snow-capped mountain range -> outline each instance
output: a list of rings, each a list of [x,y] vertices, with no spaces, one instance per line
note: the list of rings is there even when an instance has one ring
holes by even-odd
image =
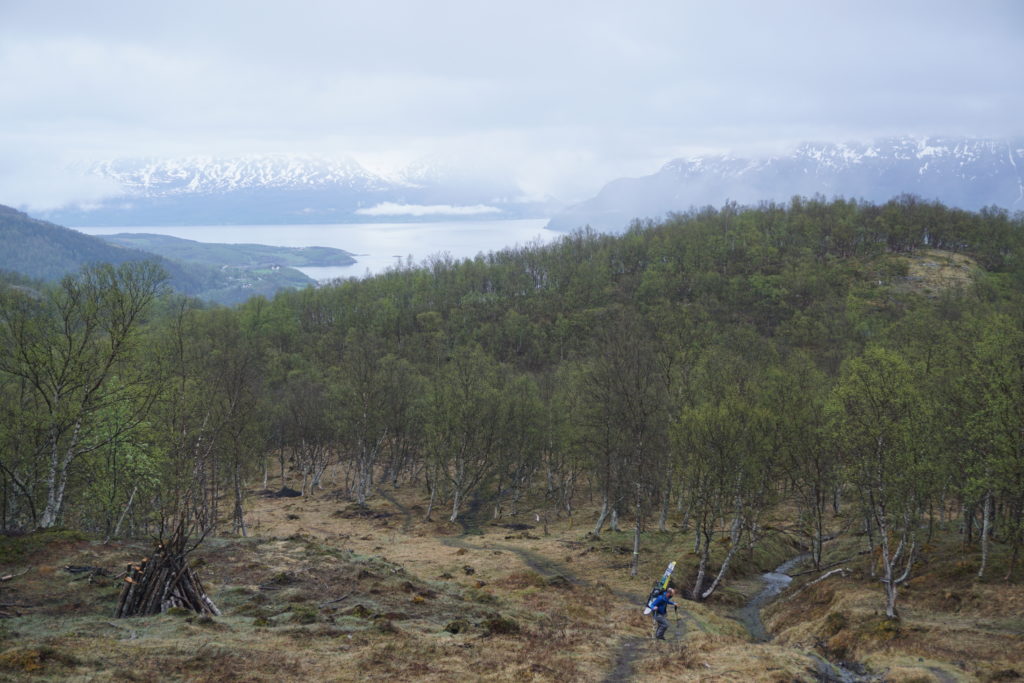
[[[216,194],[256,188],[287,188],[304,187],[315,188],[344,187],[366,192],[387,190],[391,183],[383,178],[370,172],[353,159],[339,160],[307,156],[275,155],[264,155],[225,159],[206,157],[191,157],[179,159],[125,159],[100,162],[87,169],[89,173],[116,182],[130,194],[147,197],[161,197],[189,194]]]
[[[756,159],[720,155],[671,160],[652,176],[618,179],[606,185],[595,197],[556,214],[548,226],[554,229],[570,230],[587,224],[598,230],[617,231],[625,229],[634,218],[663,218],[665,213],[709,205],[720,206],[727,201],[749,204],[770,200],[785,201],[796,195],[811,196],[818,194],[883,202],[901,193],[910,193],[970,210],[995,205],[1011,210],[1024,209],[1024,140],[998,140],[901,137],[866,143],[827,144],[805,143],[788,155]]]
[[[350,158],[337,159],[291,155],[262,155],[231,158],[195,157],[176,159],[124,159],[100,162],[77,171],[113,182],[122,192],[86,206],[72,205],[36,215],[53,222],[75,226],[145,226],[168,225],[326,223],[462,219],[480,217],[499,219],[547,217],[561,207],[552,200],[528,200],[514,181],[487,175],[459,172],[449,164],[426,160],[389,174],[376,174]]]

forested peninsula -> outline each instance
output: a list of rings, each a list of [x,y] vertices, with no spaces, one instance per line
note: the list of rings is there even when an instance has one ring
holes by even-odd
[[[748,639],[714,612],[742,601],[742,580],[802,552],[803,591],[769,623],[781,635],[763,650],[785,681],[806,674],[807,661],[902,656],[927,659],[938,681],[995,675],[1019,665],[1022,544],[1024,540],[1024,215],[993,207],[970,213],[906,194],[883,204],[817,197],[749,206],[694,209],[611,236],[580,228],[551,245],[525,245],[459,262],[441,257],[374,276],[251,299],[231,308],[169,293],[159,264],[93,265],[52,285],[6,274],[0,287],[0,527],[7,533],[0,568],[13,574],[25,562],[16,534],[77,539],[149,539],[181,519],[212,540],[263,536],[273,518],[297,536],[270,535],[308,559],[303,567],[341,562],[331,543],[363,553],[344,557],[368,571],[336,605],[320,604],[351,589],[314,580],[297,567],[212,595],[248,618],[228,625],[240,636],[275,620],[356,634],[345,662],[416,677],[397,649],[381,655],[381,639],[405,638],[405,650],[422,654],[424,676],[451,677],[500,655],[464,652],[448,662],[397,616],[351,625],[322,611],[359,604],[368,613],[414,616],[426,605],[458,597],[463,627],[447,612],[435,631],[487,633],[503,645],[510,669],[539,680],[592,680],[622,666],[655,679],[737,665],[729,648]],[[568,585],[552,588],[529,571],[546,573],[539,559],[516,574],[492,557],[519,539],[480,547],[463,540],[459,558],[431,561],[434,585],[383,567],[415,563],[393,539],[415,527],[421,536],[455,539],[484,524],[531,530],[523,544],[560,534],[549,561],[568,562]],[[623,629],[644,634],[648,624],[631,605],[631,620],[600,627],[595,614],[564,603],[622,604],[624,590],[643,594],[669,558],[680,560],[672,581],[688,599],[690,630],[671,655],[608,647]],[[917,638],[909,625],[925,604],[945,614],[980,608],[967,595],[997,611],[986,624],[990,660],[966,663],[952,630]],[[310,508],[268,511],[264,494],[287,490],[333,519],[369,526],[321,535]],[[214,545],[203,576],[226,586],[233,556],[271,547]],[[294,583],[307,596],[266,614],[257,598]],[[588,581],[592,595],[548,600],[546,590],[576,591]],[[843,585],[864,594],[858,608],[838,604]],[[397,609],[359,587],[404,595]],[[94,603],[113,607],[114,587]],[[388,525],[387,515],[404,515],[404,526]],[[313,664],[291,662],[295,676]]]

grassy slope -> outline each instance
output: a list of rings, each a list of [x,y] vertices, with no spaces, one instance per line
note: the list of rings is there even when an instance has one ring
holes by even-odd
[[[693,571],[688,534],[651,532],[645,538],[641,579],[628,576],[628,533],[607,533],[598,541],[585,536],[590,519],[552,523],[548,537],[539,529],[516,530],[484,523],[479,534],[466,535],[454,524],[422,521],[423,502],[411,488],[373,499],[368,513],[362,513],[328,491],[309,499],[252,498],[248,515],[254,539],[209,539],[195,554],[202,580],[226,616],[210,620],[173,615],[117,620],[111,619],[120,581],[103,577],[92,583],[63,571],[66,564],[103,566],[115,573],[148,553],[148,543],[102,544],[58,537],[46,545],[33,538],[9,539],[0,544],[0,575],[16,574],[0,584],[0,601],[10,618],[0,620],[0,677],[27,680],[81,678],[93,680],[522,680],[599,681],[624,661],[637,680],[813,680],[811,651],[863,660],[893,680],[977,680],[1024,667],[1023,588],[971,580],[973,557],[951,546],[932,544],[918,577],[900,599],[904,621],[896,631],[881,623],[882,590],[856,567],[853,576],[828,580],[772,607],[769,625],[780,635],[771,643],[753,644],[729,613],[759,586],[739,575],[767,568],[794,551],[783,533],[772,533],[765,552],[740,557],[737,575],[711,605],[686,604],[676,640],[657,644],[648,640],[651,625],[631,596],[642,595],[670,556],[680,559],[679,578]],[[851,552],[855,538],[831,549],[837,557]],[[550,581],[552,571],[560,571],[571,581]],[[500,633],[509,621],[519,627],[519,633]],[[445,630],[462,620],[458,634]]]

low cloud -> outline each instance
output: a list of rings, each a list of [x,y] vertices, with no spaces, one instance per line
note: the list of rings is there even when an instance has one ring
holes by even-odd
[[[123,189],[114,181],[80,173],[56,163],[50,165],[27,162],[20,164],[15,160],[9,164],[0,162],[0,203],[27,211],[45,211],[72,205],[91,209],[104,199],[123,194]]]
[[[401,204],[390,202],[384,202],[372,207],[360,209],[355,212],[360,215],[371,216],[432,216],[436,215],[465,216],[501,213],[500,208],[484,205],[459,206],[447,205],[429,205]]]

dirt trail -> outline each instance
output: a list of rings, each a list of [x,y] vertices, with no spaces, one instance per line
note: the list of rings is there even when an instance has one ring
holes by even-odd
[[[549,580],[558,577],[574,586],[583,587],[593,587],[591,583],[581,578],[560,563],[526,549],[502,543],[475,544],[468,542],[467,537],[483,534],[477,517],[482,503],[477,499],[472,499],[468,508],[460,517],[458,522],[462,529],[460,536],[443,538],[442,543],[450,547],[464,548],[474,550],[498,550],[515,554],[531,569]],[[633,679],[633,663],[651,641],[647,638],[629,636],[621,639],[614,658],[614,665],[604,679],[605,683],[622,683]],[[684,610],[677,617],[671,630],[674,641],[682,640],[687,630],[687,623],[699,628],[696,621]],[[616,597],[640,608],[644,601],[644,596],[612,588],[611,593]],[[405,517],[404,532],[411,524],[411,515],[404,506],[382,489],[380,494],[400,511]]]
[[[959,679],[948,672],[938,667],[930,666],[926,668],[931,674],[935,676],[940,683],[956,683]]]

